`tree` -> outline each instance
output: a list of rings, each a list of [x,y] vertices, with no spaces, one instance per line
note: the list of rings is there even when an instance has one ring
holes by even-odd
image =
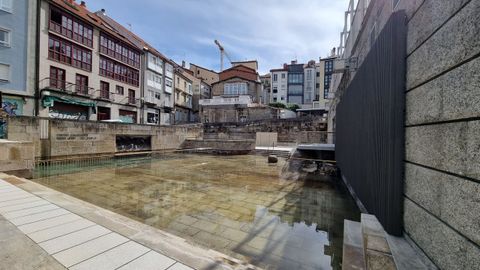
[[[295,112],[299,109],[300,109],[300,106],[297,104],[289,104],[285,107],[288,109]]]
[[[280,102],[272,102],[274,103],[269,103],[270,108],[271,107],[280,108],[286,108],[286,105]]]

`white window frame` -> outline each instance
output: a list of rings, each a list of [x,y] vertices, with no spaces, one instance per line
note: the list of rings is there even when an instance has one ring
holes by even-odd
[[[2,10],[6,12],[12,13],[13,9],[13,0],[0,0],[0,10]],[[10,5],[9,7],[5,5],[7,4],[5,3],[9,3]]]
[[[7,28],[0,27],[0,31],[6,32],[7,34],[7,40],[6,42],[0,41],[0,46],[7,47],[11,47],[12,31],[9,29],[5,29]]]
[[[0,66],[6,66],[8,70],[7,73],[7,74],[5,79],[1,78],[0,77],[0,82],[10,82],[11,80],[11,66],[10,64],[2,63],[0,61]]]

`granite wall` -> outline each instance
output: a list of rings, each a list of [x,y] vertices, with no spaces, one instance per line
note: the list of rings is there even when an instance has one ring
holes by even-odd
[[[210,139],[255,140],[257,132],[273,132],[277,133],[277,141],[280,143],[322,143],[326,142],[327,133],[326,130],[326,123],[323,119],[311,118],[298,118],[294,119],[277,119],[258,121],[254,121],[246,123],[204,123],[204,139]]]
[[[131,136],[151,137],[151,150],[155,151],[169,149],[177,149],[186,138],[202,138],[203,128],[201,124],[186,125],[164,126],[139,125],[131,124],[77,121],[43,118],[25,117],[11,117],[8,121],[8,139],[18,141],[28,141],[33,142],[35,149],[35,158],[59,158],[67,156],[92,155],[113,154],[119,151],[116,146],[116,135]]]
[[[480,0],[460,0],[452,1],[424,0],[408,21],[407,51],[406,130],[404,227],[406,233],[434,262],[440,269],[480,269],[480,22]]]
[[[381,30],[393,11],[402,9],[406,11],[407,35],[407,63],[406,86],[404,199],[404,231],[426,254],[440,269],[480,269],[480,9],[480,0],[372,0],[360,33],[353,50],[353,55],[357,57],[359,66],[370,49],[372,40]],[[349,81],[355,76],[355,72],[343,76]]]

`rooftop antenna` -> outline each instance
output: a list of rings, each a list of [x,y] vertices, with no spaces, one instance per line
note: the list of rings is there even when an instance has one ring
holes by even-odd
[[[129,30],[130,31],[132,32],[132,24],[131,23],[127,23]]]

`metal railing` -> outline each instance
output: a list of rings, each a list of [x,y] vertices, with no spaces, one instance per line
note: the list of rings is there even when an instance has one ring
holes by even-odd
[[[95,91],[93,87],[89,87],[86,85],[79,85],[64,80],[60,80],[55,78],[53,78],[48,77],[41,80],[40,79],[39,85],[40,89],[46,89],[59,91],[68,93],[69,94],[75,94],[85,96],[92,97]]]

